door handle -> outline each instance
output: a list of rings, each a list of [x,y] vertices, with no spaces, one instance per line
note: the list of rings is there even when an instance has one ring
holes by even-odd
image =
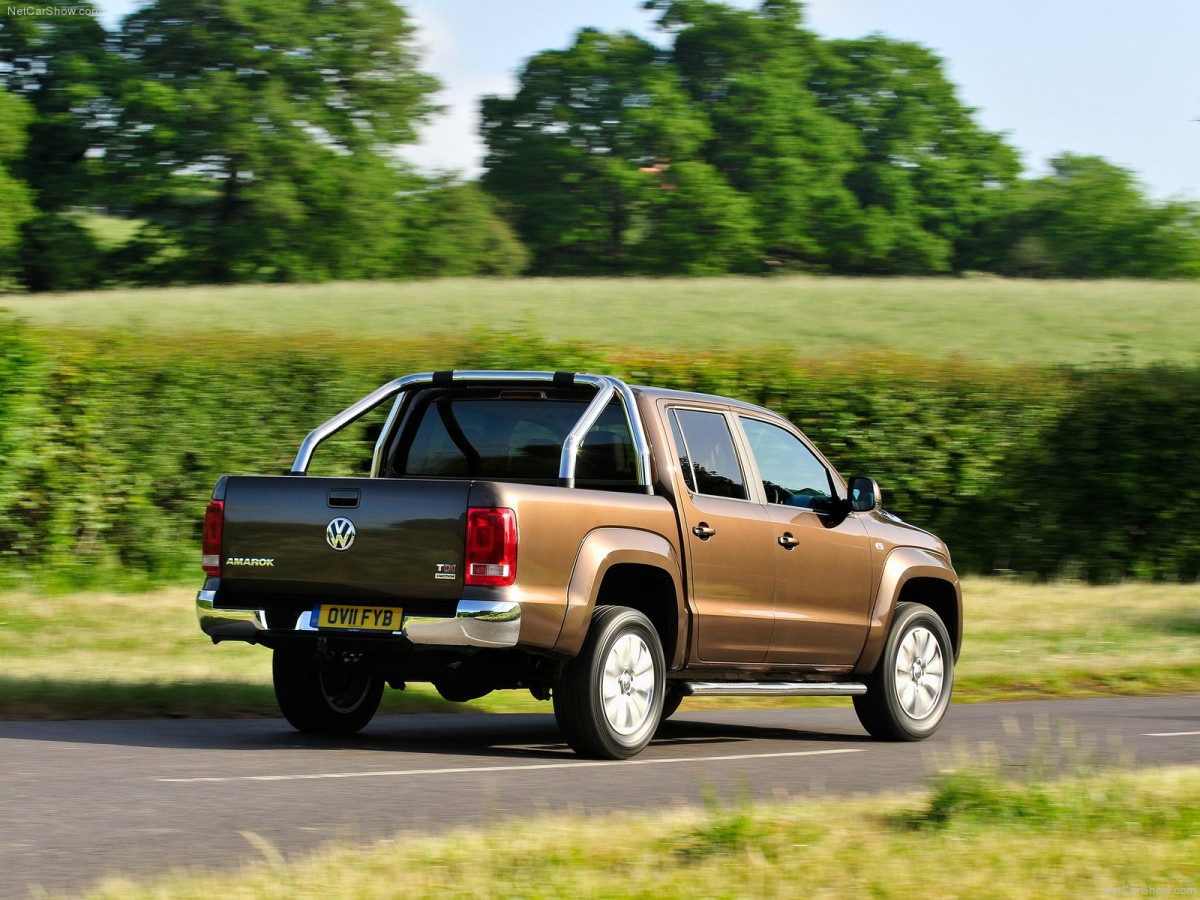
[[[777,541],[781,546],[788,550],[792,550],[800,544],[800,540],[792,535],[791,533],[786,533],[779,537]]]
[[[702,540],[707,540],[716,534],[716,530],[708,525],[709,524],[703,522],[692,528],[692,533]]]

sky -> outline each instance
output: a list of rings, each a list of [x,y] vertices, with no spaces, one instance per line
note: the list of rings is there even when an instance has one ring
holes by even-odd
[[[806,26],[827,38],[852,38],[877,33],[926,45],[945,61],[947,74],[984,128],[1002,133],[1020,151],[1027,175],[1045,174],[1048,160],[1064,152],[1097,155],[1133,171],[1153,198],[1200,198],[1200,0],[809,0],[805,6]],[[626,30],[654,39],[654,15],[643,10],[641,0],[404,0],[416,23],[424,70],[438,76],[444,87],[437,99],[447,110],[423,130],[421,145],[406,149],[404,155],[423,169],[478,175],[484,149],[478,135],[478,99],[487,94],[512,95],[525,60],[542,50],[567,48],[580,28],[589,26],[608,31]],[[132,0],[97,0],[109,28],[137,4]],[[755,8],[761,0],[724,0],[731,6]]]

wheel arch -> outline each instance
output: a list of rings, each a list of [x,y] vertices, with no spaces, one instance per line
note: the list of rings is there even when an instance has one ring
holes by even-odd
[[[880,656],[898,604],[902,602],[919,602],[931,608],[941,619],[951,640],[956,661],[961,648],[962,634],[962,610],[961,587],[957,574],[945,559],[920,548],[897,548],[890,553],[885,561],[872,613],[867,641],[854,672],[862,674],[873,670]]]
[[[554,650],[572,656],[580,652],[596,605],[611,605],[628,607],[640,611],[651,621],[659,635],[668,669],[682,667],[687,635],[679,554],[667,539],[655,533],[629,528],[599,528],[585,536],[577,555],[568,588],[566,616]]]
[[[956,662],[961,648],[962,626],[961,595],[957,583],[953,584],[941,578],[925,576],[915,576],[905,581],[896,603],[915,602],[923,604],[933,610],[941,619],[950,637]]]

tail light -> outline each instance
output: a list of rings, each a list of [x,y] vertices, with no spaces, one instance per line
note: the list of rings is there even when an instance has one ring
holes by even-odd
[[[223,532],[224,500],[213,500],[208,504],[205,515],[203,531],[202,548],[203,557],[202,562],[204,572],[210,576],[221,576],[221,560]]]
[[[468,508],[466,539],[466,569],[464,583],[468,585],[485,586],[510,586],[516,581],[517,541],[516,517],[514,510],[506,508]]]

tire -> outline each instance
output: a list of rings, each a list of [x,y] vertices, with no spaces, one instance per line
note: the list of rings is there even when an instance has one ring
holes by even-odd
[[[658,634],[646,616],[637,611],[622,607],[602,606],[595,609],[581,653],[562,666],[553,691],[554,712],[560,729],[569,746],[580,756],[607,759],[627,759],[639,753],[651,740],[660,722],[666,686],[663,652]]]
[[[333,735],[346,735],[358,732],[370,722],[379,706],[384,686],[384,681],[361,666],[321,666],[311,649],[297,648],[277,648],[273,655],[273,679],[276,698],[283,715],[292,726],[300,732]]]
[[[948,709],[953,688],[954,670],[953,648],[943,622],[929,607],[916,603],[900,603],[897,609],[878,664],[867,680],[868,693],[853,697],[855,710],[861,724],[876,739],[894,741],[917,741],[927,738],[939,728]]]

